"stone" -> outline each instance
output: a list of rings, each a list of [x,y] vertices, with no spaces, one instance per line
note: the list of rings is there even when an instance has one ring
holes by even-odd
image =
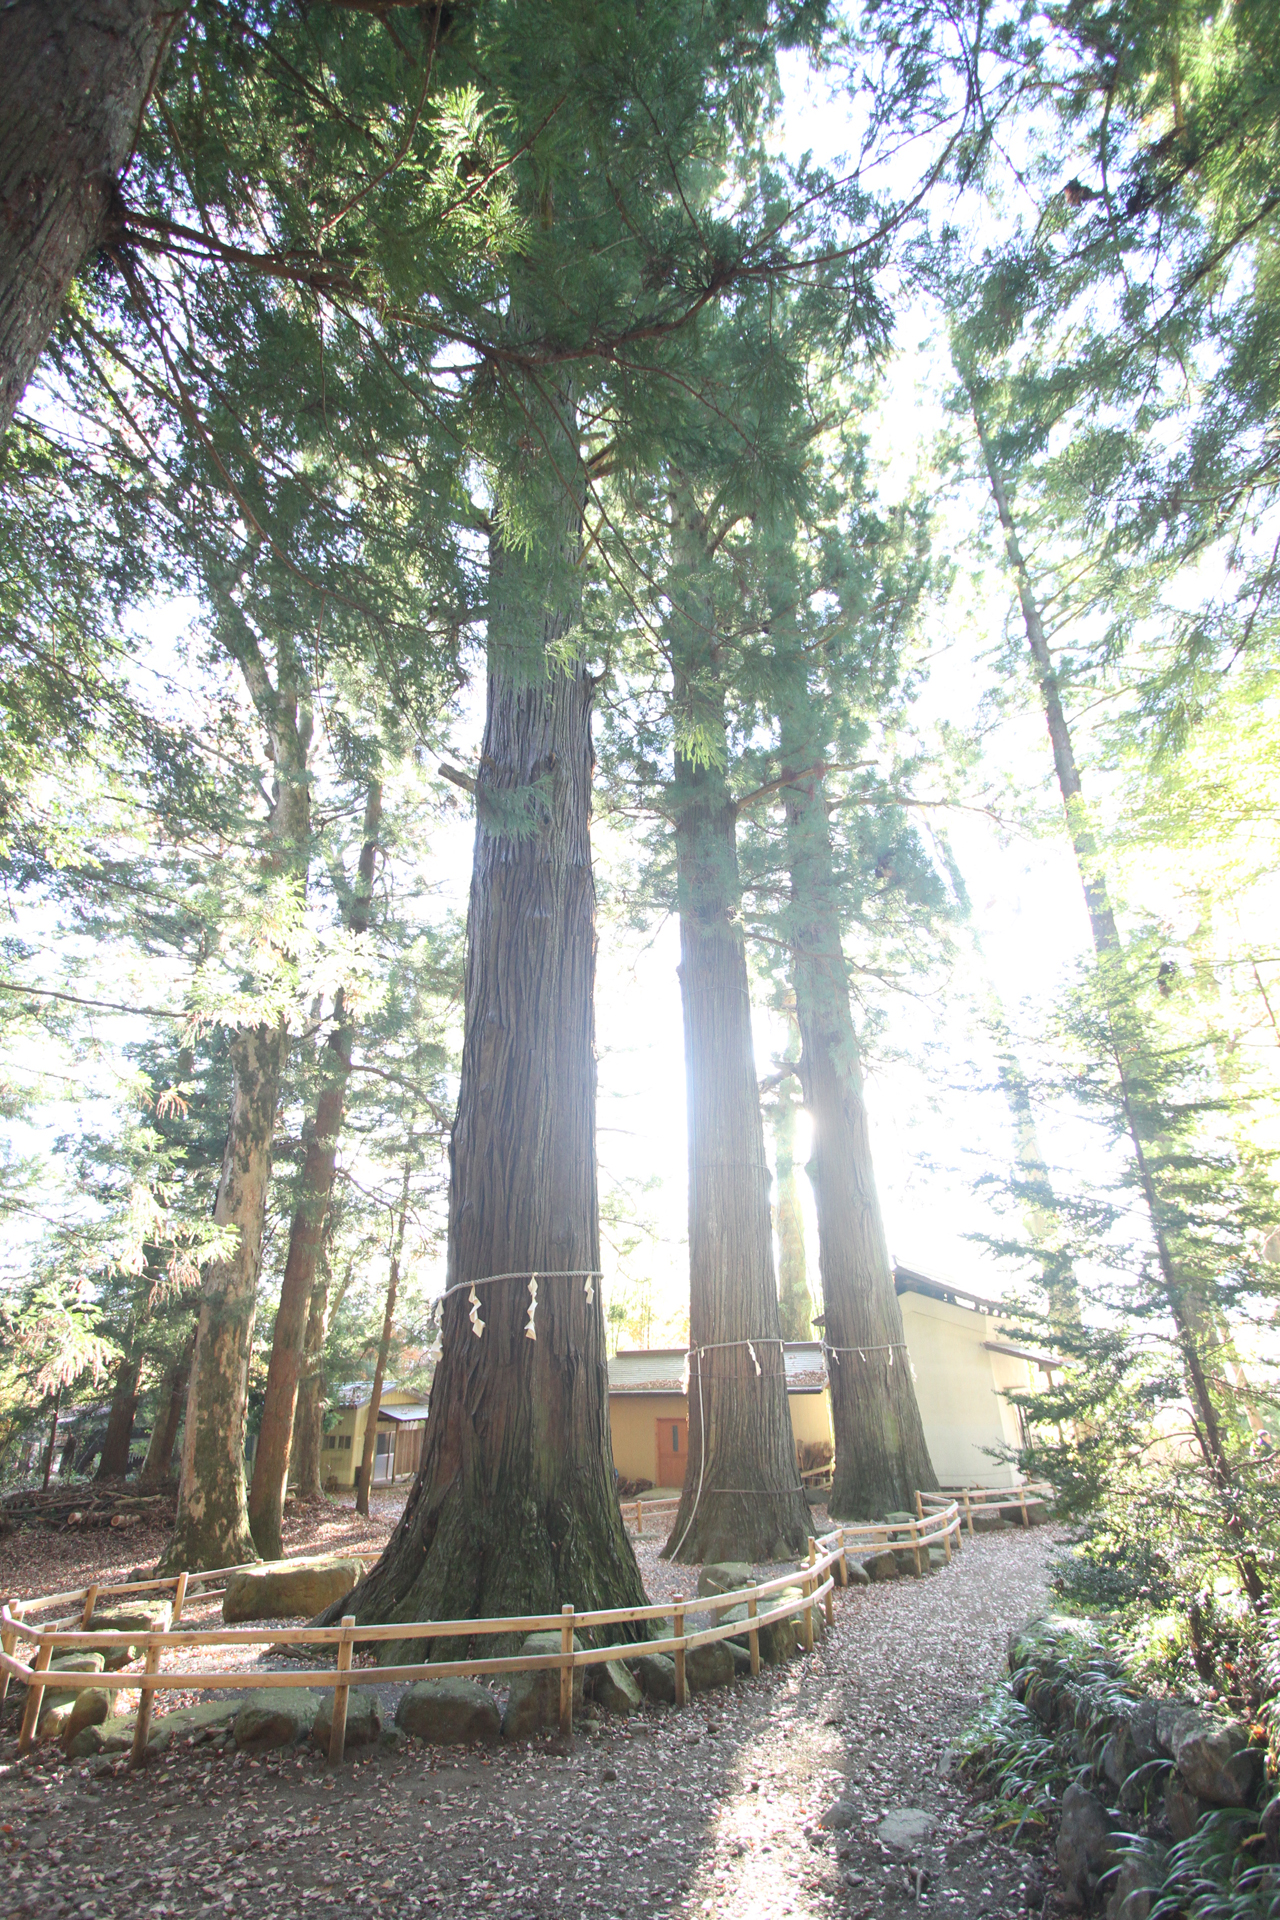
[[[916,1550],[909,1546],[905,1547],[898,1546],[892,1549],[901,1577],[917,1577],[923,1573],[925,1564],[925,1550],[920,1550],[918,1566]]]
[[[410,1745],[410,1737],[395,1725],[381,1729],[378,1740],[379,1753],[394,1754],[407,1750]]]
[[[1263,1755],[1261,1748],[1249,1748],[1249,1728],[1239,1720],[1220,1722],[1205,1720],[1196,1727],[1182,1728],[1173,1738],[1173,1758],[1178,1771],[1191,1791],[1203,1799],[1219,1805],[1242,1807],[1251,1804],[1262,1781]]]
[[[711,1643],[690,1650],[686,1655],[685,1664],[686,1682],[690,1692],[698,1692],[729,1684],[734,1678],[733,1657],[724,1643]]]
[[[172,1603],[166,1600],[143,1606],[95,1607],[88,1629],[95,1632],[147,1633],[168,1631],[172,1621]],[[107,1672],[119,1670],[140,1656],[141,1648],[132,1645],[102,1649],[103,1667]]]
[[[782,1664],[795,1654],[797,1643],[794,1625],[790,1620],[779,1620],[757,1629],[761,1662],[768,1665]],[[749,1620],[746,1604],[739,1605],[721,1614],[721,1624],[741,1625]],[[747,1650],[749,1671],[749,1637],[745,1634],[735,1634],[728,1644]]]
[[[556,1731],[559,1725],[560,1671],[551,1668],[513,1674],[507,1704],[502,1718],[501,1731],[504,1739],[527,1739],[542,1731]],[[553,1629],[528,1634],[520,1652],[533,1655],[561,1652],[561,1632]],[[575,1710],[583,1698],[584,1668],[573,1669],[573,1702]],[[573,1644],[575,1650],[581,1650],[581,1642],[575,1634]]]
[[[230,1576],[223,1596],[222,1615],[226,1623],[272,1618],[311,1618],[347,1595],[363,1575],[366,1567],[359,1559],[344,1557],[320,1557],[304,1560],[272,1562],[246,1568]]]
[[[637,1663],[637,1677],[645,1695],[651,1699],[670,1704],[675,1703],[675,1672],[674,1661],[667,1655],[656,1654],[642,1656]]]
[[[79,1691],[62,1734],[64,1741],[68,1743],[86,1728],[99,1726],[110,1718],[118,1696],[117,1691],[97,1688],[86,1688]]]
[[[1112,1884],[1106,1907],[1107,1920],[1150,1920],[1153,1896],[1158,1889],[1159,1871],[1157,1864],[1151,1860],[1128,1857],[1122,1861]]]
[[[925,1810],[911,1807],[889,1808],[877,1828],[877,1836],[882,1844],[907,1852],[914,1850],[928,1841],[934,1829],[935,1819]]]
[[[884,1517],[885,1524],[898,1527],[909,1526],[917,1521],[917,1514],[903,1510],[887,1513]]]
[[[1173,1759],[1175,1743],[1183,1734],[1201,1726],[1201,1717],[1199,1711],[1184,1700],[1162,1701],[1157,1705],[1156,1743],[1159,1752],[1168,1758]]]
[[[854,1826],[859,1817],[857,1806],[850,1800],[839,1797],[820,1818],[818,1825],[828,1831],[843,1832]]]
[[[991,1508],[976,1505],[971,1508],[972,1527],[975,1533],[986,1533],[1008,1529],[1008,1522],[999,1512]]]
[[[344,1752],[356,1746],[373,1745],[382,1731],[381,1704],[377,1695],[368,1689],[353,1688],[348,1692],[347,1711],[344,1733]],[[332,1730],[333,1692],[325,1691],[311,1727],[311,1741],[327,1754]]]
[[[154,1716],[148,1733],[148,1751],[163,1751],[170,1745],[185,1738],[203,1739],[232,1722],[245,1705],[245,1695],[239,1695],[212,1701],[203,1701],[192,1707]],[[135,1723],[134,1716],[121,1716],[81,1727],[67,1742],[68,1758],[79,1759],[126,1750],[132,1746]]]
[[[464,1678],[426,1679],[409,1687],[398,1702],[394,1724],[403,1732],[436,1745],[464,1745],[496,1742],[501,1734],[501,1713],[495,1696],[479,1682]]]
[[[1111,1861],[1113,1842],[1112,1828],[1104,1805],[1095,1795],[1072,1783],[1063,1796],[1061,1821],[1056,1848],[1058,1865],[1062,1876],[1068,1906],[1076,1910],[1089,1912],[1100,1881]]]
[[[607,1712],[626,1714],[633,1712],[640,1706],[642,1698],[640,1686],[621,1661],[609,1661],[588,1669],[588,1689],[593,1699]]]
[[[848,1553],[845,1560],[848,1586],[865,1586],[869,1584],[870,1577],[864,1565]]]
[[[749,1647],[734,1639],[723,1643],[727,1648],[732,1658],[735,1678],[751,1678],[751,1661]]]
[[[861,1564],[870,1582],[880,1582],[895,1579],[899,1576],[899,1566],[895,1554],[888,1549],[883,1549],[872,1554],[863,1556]]]
[[[700,1571],[697,1586],[697,1594],[702,1597],[721,1594],[753,1586],[755,1582],[755,1572],[751,1563],[733,1562],[705,1564]]]
[[[930,1571],[936,1571],[948,1564],[947,1555],[944,1548],[931,1545],[928,1549],[928,1566]]]
[[[1166,1820],[1175,1840],[1180,1842],[1190,1837],[1204,1817],[1213,1810],[1211,1805],[1193,1793],[1175,1769],[1168,1776],[1165,1787],[1164,1806]]]
[[[246,1698],[234,1722],[234,1740],[238,1749],[252,1753],[291,1745],[309,1735],[323,1700],[318,1693],[302,1689],[270,1688],[258,1690]]]

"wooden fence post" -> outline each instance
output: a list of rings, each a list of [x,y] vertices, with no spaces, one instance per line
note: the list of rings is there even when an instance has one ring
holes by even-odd
[[[99,1588],[97,1583],[90,1585],[86,1593],[81,1619],[81,1627],[85,1632],[89,1629],[96,1604]]]
[[[573,1697],[574,1669],[572,1665],[574,1632],[574,1609],[572,1605],[563,1605],[561,1611],[562,1620],[561,1633],[561,1651],[562,1661],[559,1672],[559,1731],[564,1738],[572,1738],[573,1728]]]
[[[331,1765],[339,1763],[343,1759],[349,1688],[348,1684],[340,1682],[334,1689],[334,1694],[328,1760]],[[336,1666],[339,1673],[349,1672],[352,1664],[352,1630],[357,1622],[354,1615],[348,1615],[341,1618],[342,1634],[338,1647]]]
[[[636,1520],[637,1536],[641,1537],[643,1532],[642,1513],[642,1501],[637,1497],[636,1506]]]
[[[841,1587],[848,1587],[848,1565],[845,1529],[840,1528],[840,1547],[839,1574]]]
[[[0,1635],[0,1647],[10,1658],[14,1656],[18,1637],[16,1628],[7,1628]],[[10,1676],[7,1671],[0,1678],[0,1705],[6,1699],[9,1686]],[[9,1605],[11,1614],[15,1620],[22,1619],[22,1603],[10,1601]]]
[[[674,1654],[675,1678],[675,1704],[680,1707],[685,1706],[687,1699],[685,1655],[684,1645],[680,1644]],[[684,1609],[684,1597],[677,1594],[674,1598],[673,1627],[673,1637],[682,1642],[685,1630]]]
[[[752,1626],[748,1631],[748,1636],[752,1676],[758,1676],[760,1671],[760,1650],[758,1629]],[[754,1588],[748,1596],[747,1609],[749,1621],[754,1621],[758,1614],[758,1600]]]
[[[970,1498],[968,1489],[962,1489],[962,1495],[964,1502],[965,1514],[969,1532],[971,1539],[974,1535],[974,1530]]]
[[[912,1522],[910,1528],[912,1543],[914,1551],[915,1569],[917,1576],[921,1576],[922,1568],[919,1532],[919,1522]]]
[[[915,1495],[917,1516],[922,1523],[924,1519],[923,1501],[921,1492],[918,1488]]]
[[[19,1752],[28,1752],[33,1745],[45,1688],[43,1678],[30,1682],[19,1737]],[[41,1676],[47,1671],[53,1651],[52,1639],[41,1639],[34,1664],[35,1672]]]
[[[1019,1501],[1022,1519],[1022,1524],[1025,1531],[1028,1527],[1029,1523],[1025,1493],[1025,1483],[1019,1488]]]
[[[145,1766],[150,1726],[154,1702],[154,1689],[144,1685],[141,1689],[139,1704],[129,1762],[130,1769]],[[146,1652],[144,1677],[158,1672],[161,1664],[161,1648],[149,1639]]]
[[[814,1644],[814,1612],[812,1599],[814,1579],[811,1571],[803,1577],[802,1585],[807,1601],[803,1616],[802,1627],[804,1647],[806,1651],[812,1651]],[[816,1556],[816,1542],[811,1535],[808,1541],[809,1566],[811,1570]]]
[[[952,1558],[951,1538],[953,1523],[958,1528],[959,1524],[958,1511],[955,1516],[948,1516],[945,1523],[943,1537],[943,1545],[947,1564],[951,1564]]]
[[[175,1595],[171,1617],[171,1627],[176,1627],[184,1607],[189,1575],[187,1571],[183,1570],[178,1574],[175,1590]]]

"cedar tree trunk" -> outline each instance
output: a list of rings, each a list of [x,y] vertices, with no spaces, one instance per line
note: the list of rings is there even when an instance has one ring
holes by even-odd
[[[49,1439],[44,1459],[42,1484],[45,1491],[49,1487],[52,1474],[53,1461],[56,1449],[56,1441],[62,1390],[60,1384],[54,1398]]]
[[[306,1501],[320,1501],[323,1497],[321,1462],[325,1392],[324,1349],[331,1313],[329,1268],[322,1253],[310,1305],[296,1406],[291,1458],[291,1486],[296,1497]],[[331,1307],[335,1311],[345,1289],[345,1283]]]
[[[122,171],[131,156],[144,106],[170,35],[186,8],[176,0],[11,0],[0,11],[0,380],[0,434],[6,429],[58,317],[74,277],[111,237]]]
[[[161,1571],[201,1570],[244,1563],[257,1558],[248,1522],[244,1469],[244,1438],[247,1391],[273,1133],[288,1036],[280,1025],[237,1029],[230,1046],[234,1078],[230,1122],[213,1214],[216,1223],[237,1229],[238,1244],[228,1258],[210,1261],[204,1273],[187,1405],[176,1527],[160,1561]]]
[[[356,1510],[364,1517],[368,1516],[371,1481],[376,1454],[376,1431],[386,1366],[390,1350],[407,1213],[410,1172],[410,1164],[407,1157],[404,1168],[401,1206],[392,1244],[384,1315],[366,1424],[361,1465],[357,1485]]]
[[[590,838],[593,680],[584,663],[552,655],[579,615],[580,508],[569,502],[555,549],[524,557],[491,542],[488,703],[477,789],[477,819],[468,924],[463,1057],[451,1151],[448,1280],[455,1289],[492,1275],[599,1268],[595,1122],[594,1014],[595,933]],[[605,1332],[599,1282],[589,1298],[582,1279],[548,1278],[539,1283],[535,1340],[525,1338],[529,1286],[520,1278],[480,1288],[481,1338],[472,1333],[466,1291],[452,1292],[443,1305],[442,1343],[419,1473],[400,1522],[379,1562],[338,1609],[366,1621],[496,1615],[643,1604],[643,1588],[617,1503],[610,1437]],[[560,472],[577,471],[576,443],[560,441]]]
[[[777,1198],[774,1215],[779,1249],[779,1313],[782,1336],[785,1341],[807,1341],[812,1339],[813,1302],[808,1285],[803,1217],[794,1158],[796,1107],[786,1083],[780,1089],[769,1113],[773,1137]]]
[[[282,1522],[304,1341],[335,1170],[337,1146],[354,1040],[354,1023],[345,1016],[339,990],[332,1029],[325,1046],[324,1080],[308,1136],[275,1322],[261,1421],[248,1500],[249,1519],[256,1547],[265,1559],[282,1557]],[[367,932],[381,807],[381,783],[371,780],[365,810],[362,847],[348,925],[354,935]]]
[[[800,1483],[786,1386],[770,1215],[770,1187],[753,1042],[736,839],[736,813],[721,764],[697,763],[677,752],[671,798],[675,824],[688,1134],[690,1318],[689,1450],[687,1475],[675,1523],[663,1553],[683,1562],[780,1560],[802,1552],[809,1532],[809,1508]],[[714,663],[713,615],[704,611],[696,580],[707,537],[701,516],[682,505],[673,516],[675,549],[688,605],[673,624],[676,667],[675,701],[680,716],[723,738],[725,702]]]
[[[129,1451],[139,1397],[142,1354],[134,1350],[131,1339],[130,1346],[119,1363],[114,1380],[106,1433],[95,1479],[124,1478],[128,1473]]]
[[[835,893],[832,850],[821,778],[814,774],[783,789],[791,886],[790,939],[801,1048],[801,1073],[814,1136],[809,1170],[815,1196],[835,1443],[835,1476],[828,1510],[835,1517],[861,1520],[904,1509],[914,1511],[916,1489],[933,1489],[938,1484],[925,1441],[876,1189],[858,1047],[852,1018]]]
[[[164,1375],[150,1440],[139,1478],[140,1485],[150,1486],[169,1479],[189,1380],[197,1331],[193,1328],[180,1354],[171,1362]]]

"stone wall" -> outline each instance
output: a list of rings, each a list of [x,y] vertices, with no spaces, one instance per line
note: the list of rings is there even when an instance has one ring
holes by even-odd
[[[1269,1859],[1280,1860],[1280,1801],[1267,1781],[1266,1754],[1243,1721],[1216,1715],[1184,1699],[1146,1697],[1125,1684],[1117,1664],[1107,1657],[1089,1623],[1056,1615],[1010,1636],[1008,1655],[1012,1693],[1066,1746],[1082,1772],[1064,1794],[1057,1852],[1067,1898],[1079,1912],[1106,1913],[1108,1920],[1147,1920],[1152,1904],[1150,1863],[1126,1855],[1136,1834],[1167,1845],[1189,1838],[1202,1820],[1223,1809],[1264,1810],[1262,1824]]]

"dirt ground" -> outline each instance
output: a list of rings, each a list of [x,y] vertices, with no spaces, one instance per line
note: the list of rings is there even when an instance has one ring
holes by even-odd
[[[953,1768],[951,1746],[1003,1663],[1005,1633],[1044,1603],[1049,1532],[980,1536],[940,1573],[836,1595],[836,1624],[814,1651],[753,1681],[695,1696],[684,1711],[648,1705],[629,1719],[582,1720],[568,1752],[555,1740],[496,1750],[375,1749],[331,1771],[310,1748],[253,1758],[202,1746],[156,1757],[135,1774],[121,1760],[61,1765],[45,1751],[17,1760],[11,1699],[0,1753],[0,1911],[7,1915],[122,1920],[127,1916],[360,1914],[464,1916],[479,1911],[525,1920],[584,1914],[599,1920],[709,1916],[711,1920],[856,1920],[924,1913],[990,1920],[1057,1911],[1050,1865],[993,1839]],[[293,1518],[289,1550],[375,1548],[391,1526],[400,1496],[388,1494],[365,1532],[350,1510]],[[670,1568],[642,1541],[642,1567],[654,1593],[693,1589],[697,1570]],[[884,1844],[881,1821],[899,1809],[917,1809],[932,1830],[904,1846]],[[106,1570],[80,1542],[81,1563],[60,1556],[48,1575],[68,1585]],[[126,1565],[147,1558],[134,1529]],[[388,1723],[397,1688],[379,1689]]]

